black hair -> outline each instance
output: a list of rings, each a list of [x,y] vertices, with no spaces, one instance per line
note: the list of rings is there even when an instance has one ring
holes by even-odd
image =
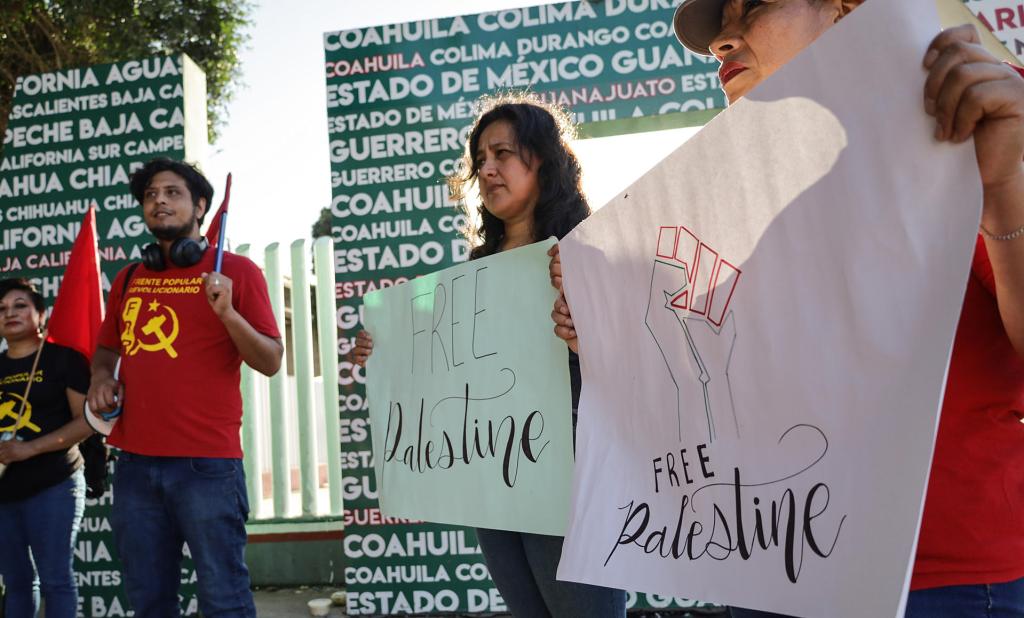
[[[480,167],[476,156],[481,135],[485,128],[496,121],[506,121],[511,125],[523,163],[531,167],[534,160],[541,160],[538,171],[539,197],[534,210],[533,241],[539,241],[551,236],[562,238],[591,213],[581,186],[581,167],[568,142],[576,136],[575,127],[565,110],[546,104],[534,95],[522,93],[511,93],[481,100],[481,111],[470,133],[458,172],[448,180],[453,199],[460,201],[470,221],[474,210],[465,200],[469,188],[478,178]],[[478,228],[467,225],[462,232],[471,245],[470,260],[496,253],[504,236],[504,223],[485,208],[481,202],[475,208],[482,222]]]
[[[44,298],[37,290],[33,284],[27,278],[7,278],[0,280],[0,299],[6,296],[9,292],[17,290],[26,293],[29,297],[36,311],[40,313],[45,313],[46,309]]]
[[[130,178],[130,189],[132,194],[138,202],[142,205],[144,195],[153,177],[160,172],[169,171],[179,176],[184,180],[192,198],[194,206],[198,208],[200,198],[206,198],[206,207],[198,222],[202,226],[203,220],[210,210],[214,193],[213,187],[203,174],[192,164],[163,157],[158,157],[147,162],[144,166],[133,173]]]

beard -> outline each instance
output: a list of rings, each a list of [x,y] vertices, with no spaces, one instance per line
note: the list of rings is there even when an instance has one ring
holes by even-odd
[[[187,223],[179,225],[169,225],[158,227],[150,227],[149,229],[153,236],[160,240],[169,241],[184,237],[190,236],[193,229],[197,228],[198,222],[197,218],[193,211],[193,216]]]

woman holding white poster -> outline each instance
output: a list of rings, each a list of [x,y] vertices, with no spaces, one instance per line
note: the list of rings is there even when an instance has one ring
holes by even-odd
[[[1024,394],[1024,80],[1014,68],[1000,62],[981,46],[978,32],[970,25],[947,30],[934,39],[923,58],[924,86],[921,110],[936,119],[935,140],[961,143],[973,137],[984,194],[984,207],[973,263],[951,359],[906,615],[912,617],[1024,616]],[[686,0],[677,8],[673,22],[678,39],[693,52],[719,59],[721,84],[730,103],[739,100],[864,1],[860,0]],[[561,296],[553,312],[556,333],[577,350],[576,334],[568,307]],[[561,290],[561,267],[556,248],[552,249],[551,282]],[[733,616],[774,616],[766,613],[733,608]]]
[[[459,173],[449,180],[453,198],[463,203],[471,220],[478,218],[479,227],[464,230],[471,248],[470,259],[480,258],[556,236],[560,239],[591,213],[581,189],[581,167],[568,144],[576,131],[567,114],[526,95],[505,95],[485,104],[468,138]],[[625,592],[586,584],[555,580],[564,538],[560,537],[500,530],[476,529],[479,543],[492,578],[514,617],[539,617],[586,616],[590,618],[625,617]],[[357,336],[353,359],[363,366],[373,350],[373,340],[365,330]],[[581,380],[578,356],[570,354],[573,417],[579,400]],[[480,204],[474,208],[467,203],[471,187],[479,189]]]

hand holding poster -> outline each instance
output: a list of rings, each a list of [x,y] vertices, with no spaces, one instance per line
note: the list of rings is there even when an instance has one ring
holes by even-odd
[[[676,595],[803,616],[895,616],[902,610],[917,533],[945,377],[977,229],[981,191],[972,147],[935,143],[934,121],[923,112],[924,52],[939,29],[932,0],[871,1],[864,4],[561,242],[564,282],[580,344],[583,382],[571,521],[559,572],[562,579]]]
[[[555,535],[565,534],[572,467],[571,398],[566,345],[553,334],[549,314],[556,293],[549,283],[547,250],[555,243],[549,240],[456,266],[365,295],[365,322],[376,343],[366,371],[375,465],[379,486],[381,507],[389,516]]]

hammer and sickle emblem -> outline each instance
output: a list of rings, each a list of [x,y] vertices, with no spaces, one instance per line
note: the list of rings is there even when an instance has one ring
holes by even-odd
[[[179,325],[177,317],[174,311],[170,307],[164,306],[171,319],[171,330],[169,334],[164,331],[164,325],[167,320],[167,316],[163,315],[151,317],[141,331],[147,335],[155,335],[158,343],[152,344],[140,343],[140,347],[144,350],[149,351],[154,351],[165,350],[171,358],[177,358],[177,353],[172,344],[177,338],[179,331]]]
[[[137,337],[134,331],[138,324],[138,316],[142,306],[142,301],[138,298],[131,298],[126,303],[125,310],[122,317],[125,323],[125,331],[122,335],[122,342],[127,350],[127,355],[134,356],[140,349],[149,352],[165,351],[172,358],[177,358],[178,354],[173,345],[179,334],[179,321],[175,311],[169,305],[163,305],[156,301],[151,302],[148,306],[149,313],[159,313],[148,318],[141,328],[141,334],[153,338],[149,341],[145,341]]]
[[[0,422],[10,417],[12,422],[7,426],[0,425],[0,432],[10,432],[19,430],[26,427],[37,433],[41,433],[41,428],[31,422],[32,406],[20,396],[13,393],[0,393],[0,397],[7,396],[7,401],[0,401]],[[25,406],[24,412],[19,421],[16,407],[23,401]]]

